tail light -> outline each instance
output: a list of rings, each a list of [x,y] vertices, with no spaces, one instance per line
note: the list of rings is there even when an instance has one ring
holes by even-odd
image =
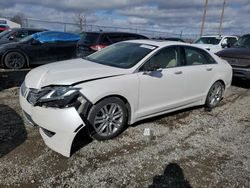
[[[98,51],[106,47],[108,45],[93,45],[89,47],[91,48],[91,49],[95,51]]]

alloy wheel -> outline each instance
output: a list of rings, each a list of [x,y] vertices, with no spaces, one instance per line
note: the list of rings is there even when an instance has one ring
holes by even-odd
[[[25,63],[25,59],[24,58],[20,53],[16,52],[10,52],[12,53],[7,54],[5,58],[5,64],[7,68],[14,69],[19,69],[23,67]]]
[[[122,124],[124,117],[123,111],[120,105],[115,103],[109,103],[111,104],[106,104],[106,105],[102,107],[96,115],[94,119],[94,128],[97,133],[102,136],[108,136],[116,133],[118,129],[122,126]]]
[[[209,105],[213,107],[217,105],[221,99],[222,98],[223,90],[223,86],[218,82],[214,84],[210,90],[208,98],[208,101]]]

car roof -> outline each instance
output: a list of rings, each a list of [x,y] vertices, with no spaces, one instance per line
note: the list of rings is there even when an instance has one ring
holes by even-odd
[[[220,38],[227,37],[238,37],[234,35],[203,35],[205,36],[201,36],[201,38],[204,37],[216,37]]]
[[[38,31],[45,31],[48,29],[36,28],[11,28],[11,30],[16,30],[14,31],[21,30],[25,30]]]
[[[143,36],[141,34],[126,32],[110,32],[102,31],[99,31],[95,32],[84,32],[82,33],[87,33],[100,34],[127,34],[138,35]]]
[[[144,39],[142,40],[136,40],[122,41],[124,42],[128,42],[135,43],[144,44],[156,46],[161,47],[173,45],[179,45],[194,46],[192,45],[181,42],[177,41],[172,41],[158,40],[154,40],[150,39],[148,40]]]
[[[197,46],[193,44],[186,43],[178,41],[168,41],[164,40],[162,41],[158,40],[146,39],[140,39],[138,40],[121,41],[123,42],[136,43],[148,45],[155,46],[161,48],[162,48],[175,45],[185,46],[190,47],[197,48],[211,54],[211,52],[208,52],[210,51],[204,49],[204,48]]]

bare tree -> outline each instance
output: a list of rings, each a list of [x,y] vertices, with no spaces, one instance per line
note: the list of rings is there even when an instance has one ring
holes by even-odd
[[[79,25],[80,32],[81,31],[86,31],[86,18],[85,14],[79,13],[75,15],[75,19],[74,19],[76,24]]]
[[[25,17],[26,16],[22,13],[17,13],[19,14],[14,15],[10,20],[23,26]]]

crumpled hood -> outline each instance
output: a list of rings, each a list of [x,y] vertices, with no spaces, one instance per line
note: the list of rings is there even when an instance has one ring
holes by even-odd
[[[30,71],[27,75],[25,79],[25,85],[29,88],[40,89],[43,87],[51,85],[71,85],[75,83],[89,80],[112,76],[118,75],[125,74],[130,71],[126,69],[122,69],[104,65],[99,64],[82,59],[75,59],[53,63],[47,65],[41,66]]]
[[[250,59],[250,48],[232,48],[234,47],[220,51],[217,53],[216,54],[221,57],[230,58],[245,59]]]

